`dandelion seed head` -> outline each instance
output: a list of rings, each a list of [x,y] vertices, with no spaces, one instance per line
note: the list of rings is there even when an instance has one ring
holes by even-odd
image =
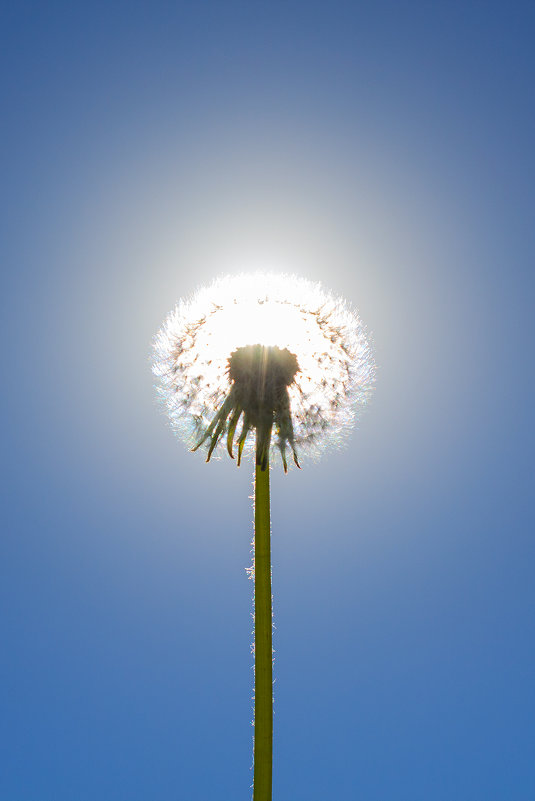
[[[257,375],[244,367],[255,364],[254,349],[261,347],[280,379],[279,383],[286,399],[279,410],[268,410],[278,432],[278,440],[270,447],[280,450],[285,465],[284,446],[289,443],[300,455],[319,455],[327,446],[340,443],[370,399],[375,373],[375,364],[364,326],[345,301],[332,295],[317,284],[294,276],[265,273],[254,273],[221,278],[200,289],[189,299],[181,300],[169,315],[154,341],[153,373],[158,377],[158,392],[176,432],[191,446],[196,447],[208,437],[212,437],[211,449],[216,453],[221,449],[220,436],[231,428],[238,395],[236,387],[242,376]],[[242,445],[247,453],[251,450],[258,421],[253,421],[250,433],[247,429]],[[284,422],[286,414],[290,420],[290,430]]]

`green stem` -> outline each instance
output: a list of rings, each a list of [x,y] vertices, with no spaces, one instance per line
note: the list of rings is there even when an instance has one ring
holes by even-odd
[[[272,759],[273,737],[272,626],[271,561],[270,552],[270,512],[269,463],[264,470],[257,463],[255,474],[255,519],[254,566],[255,680],[254,778],[253,801],[272,801]]]

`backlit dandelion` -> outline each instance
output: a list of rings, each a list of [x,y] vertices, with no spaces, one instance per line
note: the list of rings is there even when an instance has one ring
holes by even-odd
[[[345,302],[325,291],[320,285],[291,276],[256,273],[223,278],[196,292],[191,299],[180,301],[155,338],[153,370],[159,381],[158,391],[174,428],[193,450],[205,449],[207,462],[215,454],[225,451],[240,464],[243,453],[255,453],[255,548],[252,574],[255,582],[255,696],[254,801],[270,801],[272,761],[272,630],[269,474],[269,460],[278,454],[286,473],[289,453],[298,467],[303,456],[317,455],[330,445],[339,443],[369,400],[374,379],[375,365],[363,324]]]
[[[180,301],[156,337],[154,371],[160,381],[159,392],[175,429],[195,449],[206,443],[208,458],[226,445],[232,456],[234,437],[238,431],[238,462],[244,449],[248,452],[255,432],[262,430],[261,447],[257,455],[265,461],[269,448],[277,450],[286,469],[286,450],[291,448],[295,462],[303,456],[318,454],[329,445],[339,443],[369,399],[374,376],[374,363],[363,325],[343,300],[333,297],[318,285],[296,277],[265,274],[251,274],[224,278],[200,290],[189,300]],[[271,431],[274,425],[276,437],[272,445]]]

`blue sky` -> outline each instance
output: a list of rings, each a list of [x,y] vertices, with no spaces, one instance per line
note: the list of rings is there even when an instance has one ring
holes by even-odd
[[[113,3],[4,3],[2,13],[2,322],[5,346],[2,574],[0,798],[10,801],[116,801],[249,799],[252,753],[251,586],[244,571],[250,562],[252,468],[220,460],[206,465],[173,437],[155,402],[149,363],[151,339],[175,300],[222,273],[267,267],[321,281],[356,306],[372,333],[379,367],[374,401],[346,448],[287,476],[274,472],[272,493],[275,636],[275,801],[323,801],[327,798],[379,801],[530,801],[534,798],[533,341],[535,12],[524,3]]]

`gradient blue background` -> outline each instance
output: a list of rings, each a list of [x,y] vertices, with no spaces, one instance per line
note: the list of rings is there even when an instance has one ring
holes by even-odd
[[[8,801],[208,801],[250,798],[252,749],[251,586],[246,577],[251,539],[251,469],[222,460],[207,465],[173,438],[155,403],[149,364],[151,338],[176,300],[221,273],[266,266],[322,281],[356,305],[374,336],[379,369],[375,400],[346,448],[287,476],[273,474],[273,571],[275,622],[275,801],[531,801],[535,798],[534,711],[533,321],[535,12],[533,4],[480,2],[3,3],[0,26],[2,70],[2,340],[4,344],[1,581],[1,799]]]

